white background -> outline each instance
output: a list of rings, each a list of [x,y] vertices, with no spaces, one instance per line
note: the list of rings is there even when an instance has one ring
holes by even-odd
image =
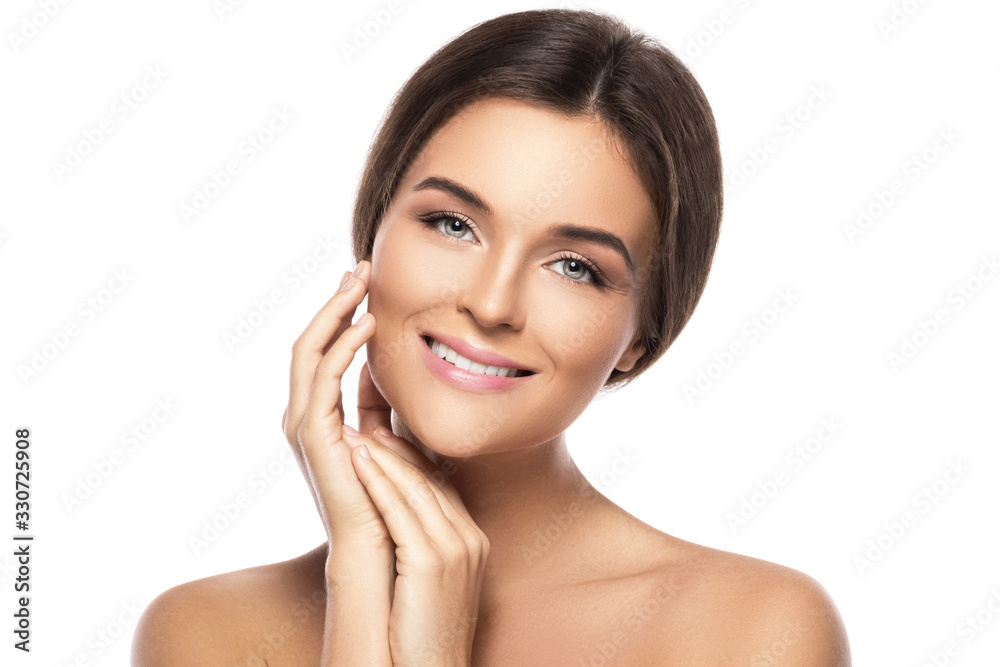
[[[104,0],[66,4],[48,19],[37,2],[4,2],[0,56],[0,310],[2,314],[3,498],[4,541],[12,545],[14,428],[32,429],[32,655],[12,650],[13,546],[0,548],[4,664],[126,663],[136,610],[180,582],[293,557],[321,543],[325,535],[298,467],[284,463],[281,430],[291,344],[353,263],[347,242],[354,193],[366,150],[394,92],[427,56],[467,27],[503,13],[555,4],[408,1],[350,62],[341,51],[386,3],[245,2],[222,14],[211,1],[148,3]],[[995,204],[998,101],[997,4],[986,2],[643,2],[576,2],[575,6],[609,10],[672,48],[693,70],[714,108],[728,177],[722,237],[706,292],[690,323],[663,359],[629,388],[596,401],[570,430],[571,450],[587,476],[629,512],[676,537],[798,568],[825,585],[845,619],[856,665],[921,665],[952,640],[958,651],[947,664],[992,665],[1000,654],[999,608],[997,389],[1000,280],[989,266],[1000,250]],[[233,158],[242,170],[189,222],[178,212]],[[285,298],[245,341],[231,350],[224,339],[275,289]],[[188,542],[243,492],[251,502],[197,554]],[[295,116],[251,161],[239,146],[266,126],[277,108]],[[59,175],[54,167],[104,120],[113,127],[76,167]],[[841,425],[800,468],[786,457],[816,434],[825,418]],[[701,371],[715,378],[692,400],[683,393]],[[122,433],[145,425],[150,432],[133,450],[122,442]],[[65,503],[89,477],[101,483],[73,507]],[[150,421],[159,399],[178,406],[162,424]],[[756,513],[734,531],[728,519],[754,501]],[[301,285],[283,279],[294,266],[314,270]],[[915,518],[896,538],[886,530],[907,511]],[[983,609],[983,630],[969,634],[963,620]],[[352,406],[360,357],[352,367],[344,405]],[[861,208],[873,211],[871,223],[850,238]],[[116,449],[121,457],[106,480],[96,474]],[[626,450],[635,460],[619,475],[610,466]],[[107,291],[116,270],[130,277],[118,294]],[[311,265],[320,238],[338,248]],[[48,356],[37,374],[23,376],[36,353]],[[769,311],[782,290],[792,295],[791,307]],[[724,352],[737,341],[744,350],[722,369]],[[771,323],[756,338],[748,334],[755,317]],[[86,300],[107,298],[101,313],[88,314]],[[256,471],[270,465],[278,473],[262,485]],[[917,333],[941,311],[933,337]],[[944,482],[950,461],[968,470]],[[933,503],[914,499],[925,488],[938,490]],[[763,495],[777,471],[787,482]],[[905,339],[918,345],[900,365]],[[136,106],[122,119],[122,94]],[[97,631],[119,634],[107,645]],[[59,337],[73,323],[79,335]]]

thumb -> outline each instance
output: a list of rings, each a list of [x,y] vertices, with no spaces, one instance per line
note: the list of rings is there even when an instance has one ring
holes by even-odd
[[[365,435],[371,437],[374,430],[379,426],[383,426],[391,432],[391,408],[384,397],[375,385],[370,373],[368,361],[364,362],[359,375],[358,400],[359,431]]]

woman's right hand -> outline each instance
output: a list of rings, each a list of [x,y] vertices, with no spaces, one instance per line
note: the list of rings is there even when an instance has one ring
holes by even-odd
[[[338,291],[318,312],[293,345],[289,402],[282,419],[282,428],[309,486],[327,533],[331,557],[336,547],[353,551],[376,549],[392,556],[394,546],[380,513],[371,500],[365,487],[358,478],[351,460],[352,447],[343,439],[344,415],[341,381],[357,352],[367,341],[375,329],[372,316],[366,313],[357,323],[350,324],[356,309],[366,294],[371,263],[363,260],[352,275],[345,273]],[[359,409],[359,431],[370,435],[380,424],[391,431],[390,410],[386,404],[378,409]]]
[[[364,298],[371,270],[371,262],[361,261],[351,276],[345,273],[338,291],[319,311],[293,345],[289,398],[281,426],[308,484],[327,533],[328,549],[325,572],[327,592],[322,659],[324,665],[360,664],[387,667],[392,663],[387,631],[391,610],[392,587],[395,575],[394,545],[380,513],[357,475],[351,458],[352,448],[343,438],[344,416],[341,380],[357,352],[372,335],[376,324],[368,313],[355,324],[350,324],[357,307]],[[368,373],[363,373],[359,389],[359,426],[370,434],[379,424],[391,429],[389,405],[372,399],[372,392],[379,395]]]

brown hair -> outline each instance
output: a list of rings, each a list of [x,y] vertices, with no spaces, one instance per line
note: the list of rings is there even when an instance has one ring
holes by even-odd
[[[718,240],[722,213],[722,167],[715,121],[705,95],[688,68],[664,46],[608,14],[588,10],[546,9],[507,14],[475,25],[435,52],[404,84],[389,107],[367,156],[353,212],[352,245],[355,259],[370,258],[377,230],[405,173],[433,133],[468,104],[487,97],[510,98],[569,115],[586,115],[598,118],[625,148],[637,175],[649,195],[657,220],[650,262],[640,274],[640,306],[639,333],[645,352],[627,373],[613,369],[604,388],[621,386],[638,376],[665,352],[689,319],[704,289]]]

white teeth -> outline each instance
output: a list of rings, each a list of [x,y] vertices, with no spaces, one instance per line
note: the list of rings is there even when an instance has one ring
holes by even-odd
[[[458,354],[453,350],[444,344],[432,338],[431,341],[431,350],[438,356],[448,362],[453,364],[462,369],[477,373],[506,377],[513,377],[517,374],[517,369],[494,366],[490,366],[472,361]]]

